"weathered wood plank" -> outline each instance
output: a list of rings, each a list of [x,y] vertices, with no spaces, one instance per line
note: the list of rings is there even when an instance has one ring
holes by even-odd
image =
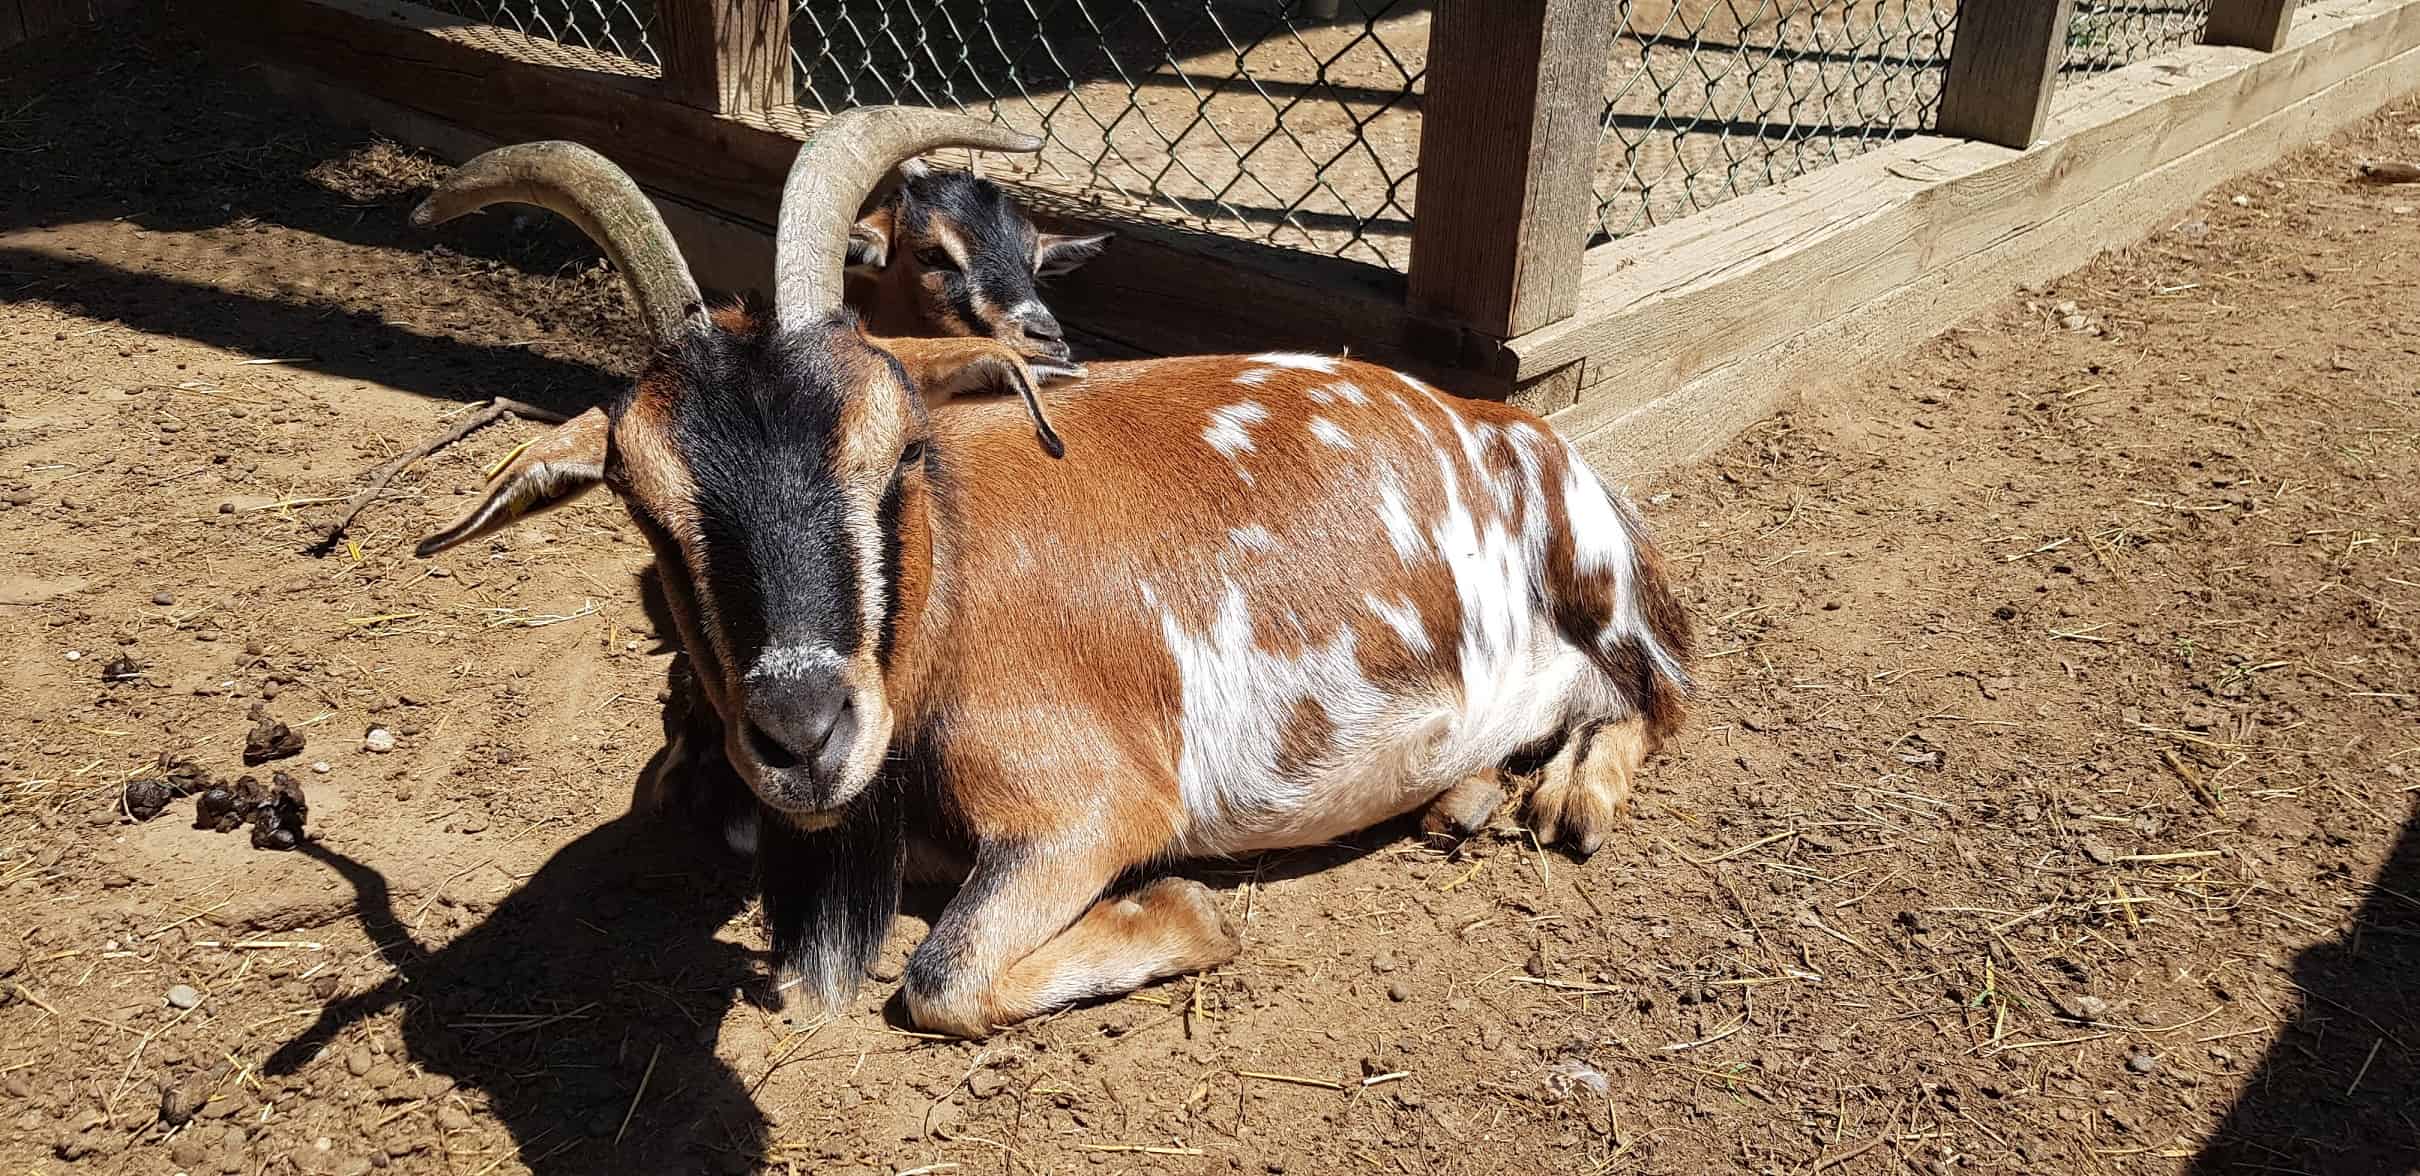
[[[2207,44],[2249,48],[2265,52],[2275,52],[2286,44],[2297,0],[2213,0],[2208,18],[2204,39]]]
[[[2161,61],[2076,85],[2062,100],[2045,144],[2025,154],[1979,143],[1921,136],[1589,253],[1585,299],[1575,318],[1509,342],[1521,380],[1586,360],[1587,379],[1575,411],[1588,420],[1613,417],[1742,355],[1768,349],[1911,282],[1943,286],[1971,281],[1950,262],[2219,139],[2250,119],[2301,100],[2420,43],[2420,7],[2391,0],[2332,4],[2333,16],[2304,22],[2294,47],[2281,56],[2248,60],[2239,50],[2194,47]],[[2095,249],[2131,240],[2141,225],[2111,223],[2090,240]]]
[[[1594,159],[1607,58],[1620,7],[1614,0],[1440,0],[1432,20],[1421,137],[1419,199],[1414,219],[1409,294],[1414,310],[1467,327],[1490,339],[1509,338],[1567,316],[1578,301],[1578,261],[1593,213],[1589,169],[1574,162]]]
[[[663,79],[667,92],[676,100],[701,109],[724,113],[756,112],[794,103],[789,35],[790,5],[788,0],[658,0],[656,28],[663,44]]]
[[[1752,339],[1648,399],[1583,396],[1579,406],[1550,418],[1592,458],[1622,476],[1635,476],[1700,454],[1771,410],[1782,398],[1852,377],[1864,366],[1888,360],[2016,289],[2070,271],[2111,245],[2136,238],[2225,176],[2264,166],[2420,85],[2420,10],[2384,2],[2338,6],[2318,30],[2300,30],[2285,53],[2253,63],[2228,79],[2204,79],[2197,98],[2225,112],[2182,149],[2161,153],[2145,167],[2114,167],[2112,177],[2081,177],[2055,202],[2040,199],[2044,175],[2009,171],[2015,156],[1939,183],[1947,192],[1926,215],[1960,223],[1965,231],[1949,233],[1899,227],[1897,240],[1927,257],[1911,278],[1880,250],[1858,249],[1829,268],[1840,282],[1870,294],[1780,335]],[[2107,103],[2145,99],[2120,87],[2083,98],[2053,121],[2054,146],[2069,129],[2070,116],[2108,126]],[[2282,83],[2339,60],[2357,43],[2381,41],[2402,47],[2309,85]],[[2023,205],[2004,218],[1976,218],[1975,209]],[[1896,213],[1856,217],[1858,230],[1889,223]],[[2183,110],[2159,103],[2170,116],[2196,121]],[[1821,254],[1820,240],[1804,248]]]
[[[2040,135],[2066,52],[2066,37],[2074,0],[1961,0],[1949,67],[1943,85],[1937,124],[1940,133],[2023,149]]]

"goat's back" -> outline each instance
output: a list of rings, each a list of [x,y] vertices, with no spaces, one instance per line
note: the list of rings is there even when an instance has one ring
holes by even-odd
[[[1077,729],[1171,781],[1185,848],[1214,853],[1323,840],[1402,812],[1457,780],[1581,722],[1643,714],[1657,735],[1676,721],[1687,630],[1637,522],[1542,420],[1509,405],[1452,398],[1380,366],[1318,357],[1270,355],[1103,364],[1047,398],[1067,455],[1049,459],[1013,402],[960,402],[936,417],[947,482],[936,526],[947,578],[933,602],[948,669],[935,684],[956,736],[995,721],[980,737],[1007,746]]]

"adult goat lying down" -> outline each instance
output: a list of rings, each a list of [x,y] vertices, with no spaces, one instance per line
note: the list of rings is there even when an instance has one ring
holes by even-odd
[[[1471,830],[1505,799],[1497,772],[1510,756],[1552,753],[1527,814],[1540,836],[1588,853],[1601,842],[1639,764],[1680,721],[1690,627],[1636,518],[1539,418],[1504,404],[1459,400],[1372,365],[1296,354],[1105,363],[1041,396],[1018,357],[993,341],[869,338],[840,306],[842,245],[861,197],[897,159],[943,144],[992,146],[996,128],[940,112],[883,107],[840,115],[796,160],[780,210],[771,308],[702,308],[673,244],[628,183],[570,174],[548,184],[546,202],[606,239],[656,329],[656,357],[627,395],[544,436],[498,474],[481,504],[419,549],[432,555],[604,483],[649,537],[700,688],[721,721],[724,754],[764,808],[757,862],[772,940],[784,973],[828,1007],[850,998],[886,934],[911,867],[965,878],[905,972],[904,1007],[924,1029],[966,1035],[1231,959],[1238,939],[1201,883],[1166,877],[1114,892],[1122,877],[1173,861],[1319,843],[1417,809],[1435,826]],[[1012,392],[930,410],[956,393]]]

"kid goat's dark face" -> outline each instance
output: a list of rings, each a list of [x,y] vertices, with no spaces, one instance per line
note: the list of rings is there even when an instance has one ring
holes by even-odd
[[[891,716],[882,687],[899,605],[900,513],[906,496],[923,493],[923,411],[897,361],[866,342],[848,321],[835,317],[803,328],[742,334],[717,330],[676,350],[637,389],[615,421],[605,474],[655,548],[666,591],[706,690],[723,720],[727,755],[765,803],[808,828],[830,823],[874,779],[890,737]]]

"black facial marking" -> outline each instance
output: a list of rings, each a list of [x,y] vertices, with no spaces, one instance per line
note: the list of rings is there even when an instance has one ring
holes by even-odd
[[[967,251],[962,271],[943,277],[943,296],[949,311],[978,333],[991,334],[1000,324],[985,320],[984,306],[1002,313],[1037,298],[1034,275],[1037,234],[1028,216],[998,184],[965,173],[935,170],[902,185],[897,221],[907,238],[925,240],[936,220],[949,222]]]
[[[908,470],[903,467],[894,476],[886,488],[878,513],[878,523],[881,539],[881,613],[876,654],[878,663],[888,670],[896,634],[896,622],[901,603],[899,589],[902,555],[899,521]]]
[[[845,655],[861,646],[867,619],[861,616],[856,542],[850,535],[838,456],[843,403],[848,393],[845,357],[864,346],[846,320],[837,316],[793,332],[740,337],[715,332],[678,352],[679,378],[687,392],[674,403],[673,442],[688,465],[707,566],[693,582],[716,619],[724,664],[743,673],[768,643],[821,645]]]

